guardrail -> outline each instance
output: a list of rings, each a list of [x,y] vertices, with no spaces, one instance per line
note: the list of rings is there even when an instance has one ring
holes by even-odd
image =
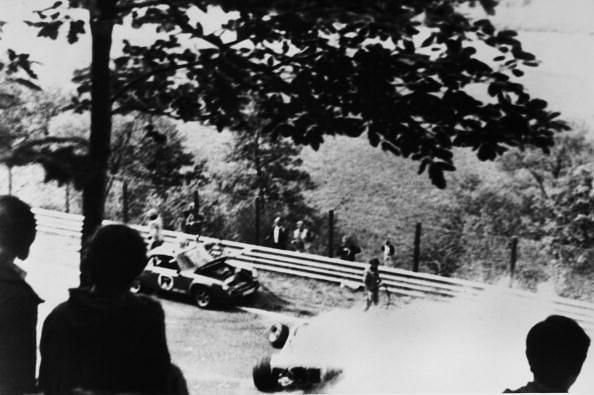
[[[354,289],[359,289],[366,264],[358,262],[352,262],[310,254],[294,252],[201,236],[200,243],[219,243],[234,261],[251,264],[259,270],[329,282]],[[489,290],[497,289],[498,292],[520,298],[536,299],[544,297],[528,291],[495,286],[478,282],[409,271],[401,269],[380,266],[380,275],[389,292],[400,296],[416,298],[432,298],[440,300],[450,300],[454,297],[477,295]],[[38,231],[64,238],[69,245],[79,249],[82,226],[82,216],[37,208],[33,210],[36,214]],[[546,300],[552,304],[556,313],[573,317],[589,329],[594,330],[594,304],[561,297],[551,297]],[[195,236],[166,230],[162,232],[166,243],[178,243],[181,238],[189,239]],[[145,226],[130,225],[146,237],[149,229]]]

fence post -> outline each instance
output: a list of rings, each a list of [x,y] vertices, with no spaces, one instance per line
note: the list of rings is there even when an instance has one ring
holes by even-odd
[[[199,212],[200,212],[199,207],[199,193],[197,189],[193,191],[193,195],[194,211],[192,214],[193,214],[196,221],[198,220]]]
[[[333,253],[334,247],[333,248],[334,230],[334,210],[330,209],[328,215],[328,227],[329,225],[328,232],[328,257],[332,258],[333,257]]]
[[[129,204],[128,189],[128,185],[126,181],[124,181],[122,185],[122,189],[123,209],[123,222],[128,224],[129,220]]]
[[[510,254],[510,288],[513,284],[513,282],[516,265],[517,259],[517,249],[518,241],[517,237],[512,237],[510,245],[511,249]]]
[[[255,199],[255,244],[258,245],[260,244],[260,198],[258,195]]]
[[[414,241],[413,260],[413,266],[412,270],[415,272],[419,271],[420,249],[420,243],[422,227],[420,222],[416,224]]]
[[[67,182],[65,188],[65,211],[66,213],[70,213],[70,184],[71,183]]]

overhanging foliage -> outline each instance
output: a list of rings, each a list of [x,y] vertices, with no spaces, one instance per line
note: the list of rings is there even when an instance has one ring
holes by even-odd
[[[85,29],[85,22],[69,17],[67,7],[90,7],[92,18],[111,17],[116,23],[160,33],[151,45],[138,45],[125,40],[123,55],[113,60],[112,98],[114,114],[136,111],[169,116],[186,121],[198,121],[236,130],[246,130],[244,112],[255,95],[261,106],[258,116],[268,121],[264,133],[289,136],[297,143],[318,147],[327,135],[367,136],[372,145],[420,162],[419,173],[426,170],[437,187],[445,187],[444,171],[454,170],[452,148],[471,147],[481,160],[492,160],[510,147],[536,146],[546,150],[553,144],[553,132],[567,128],[548,107],[546,101],[530,96],[516,77],[523,75],[523,67],[538,65],[534,56],[524,50],[514,31],[497,29],[486,19],[474,20],[460,11],[460,6],[475,5],[471,0],[332,1],[328,0],[295,1],[291,0],[210,0],[69,1],[39,12],[40,20],[30,23],[39,29],[39,35],[56,38],[61,26],[66,26],[68,42],[74,42]],[[76,76],[81,96],[73,103],[79,111],[89,108],[91,83],[87,71],[81,71]],[[213,10],[212,5],[225,10],[228,19],[216,30],[208,31],[200,16]],[[486,11],[492,11],[496,1],[480,1]],[[487,60],[477,53],[492,53]]]

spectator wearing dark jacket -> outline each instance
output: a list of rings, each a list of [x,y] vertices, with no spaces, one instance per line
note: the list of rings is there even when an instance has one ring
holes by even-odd
[[[286,229],[283,225],[280,217],[276,217],[274,220],[272,229],[271,233],[267,239],[268,239],[272,248],[283,249],[287,248],[288,237],[288,233]]]
[[[361,248],[358,246],[351,240],[347,236],[343,236],[342,240],[337,252],[337,256],[341,259],[349,261],[355,261],[356,255],[361,252]]]
[[[27,258],[30,246],[35,239],[36,231],[36,223],[35,218],[29,206],[14,196],[0,196],[0,394],[7,395],[35,392],[36,343],[37,307],[41,300],[24,279],[26,273],[13,263],[16,258],[23,259]]]
[[[363,277],[363,283],[366,293],[366,299],[365,312],[373,305],[377,305],[379,301],[379,288],[381,284],[381,280],[378,267],[379,267],[379,260],[376,258],[374,258],[369,261],[369,266],[365,271]]]
[[[123,225],[109,225],[99,229],[91,240],[85,255],[93,285],[91,289],[72,289],[68,300],[55,308],[44,322],[40,344],[41,360],[39,383],[46,395],[70,393],[74,389],[113,393],[169,394],[171,363],[165,333],[164,313],[159,303],[147,297],[132,294],[128,291],[131,282],[140,274],[146,263],[146,249],[143,238],[134,230]]]

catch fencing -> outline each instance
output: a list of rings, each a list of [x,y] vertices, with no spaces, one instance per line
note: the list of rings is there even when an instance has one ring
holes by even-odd
[[[259,270],[323,281],[357,290],[361,289],[362,277],[366,264],[358,262],[353,262],[311,254],[288,251],[201,236],[199,241],[203,243],[218,243],[233,261],[250,264]],[[380,274],[383,283],[390,293],[409,298],[430,298],[447,301],[455,297],[476,296],[492,289],[502,295],[535,300],[537,298],[542,301],[545,297],[528,291],[465,280],[380,266]],[[50,234],[62,238],[65,244],[79,249],[83,216],[36,208],[35,212],[38,232]],[[555,313],[565,315],[573,318],[592,331],[594,330],[594,304],[551,295],[545,302],[550,302]],[[190,239],[196,236],[165,230],[163,234],[166,243],[177,243],[183,239]],[[144,226],[131,225],[146,237],[149,229]]]

